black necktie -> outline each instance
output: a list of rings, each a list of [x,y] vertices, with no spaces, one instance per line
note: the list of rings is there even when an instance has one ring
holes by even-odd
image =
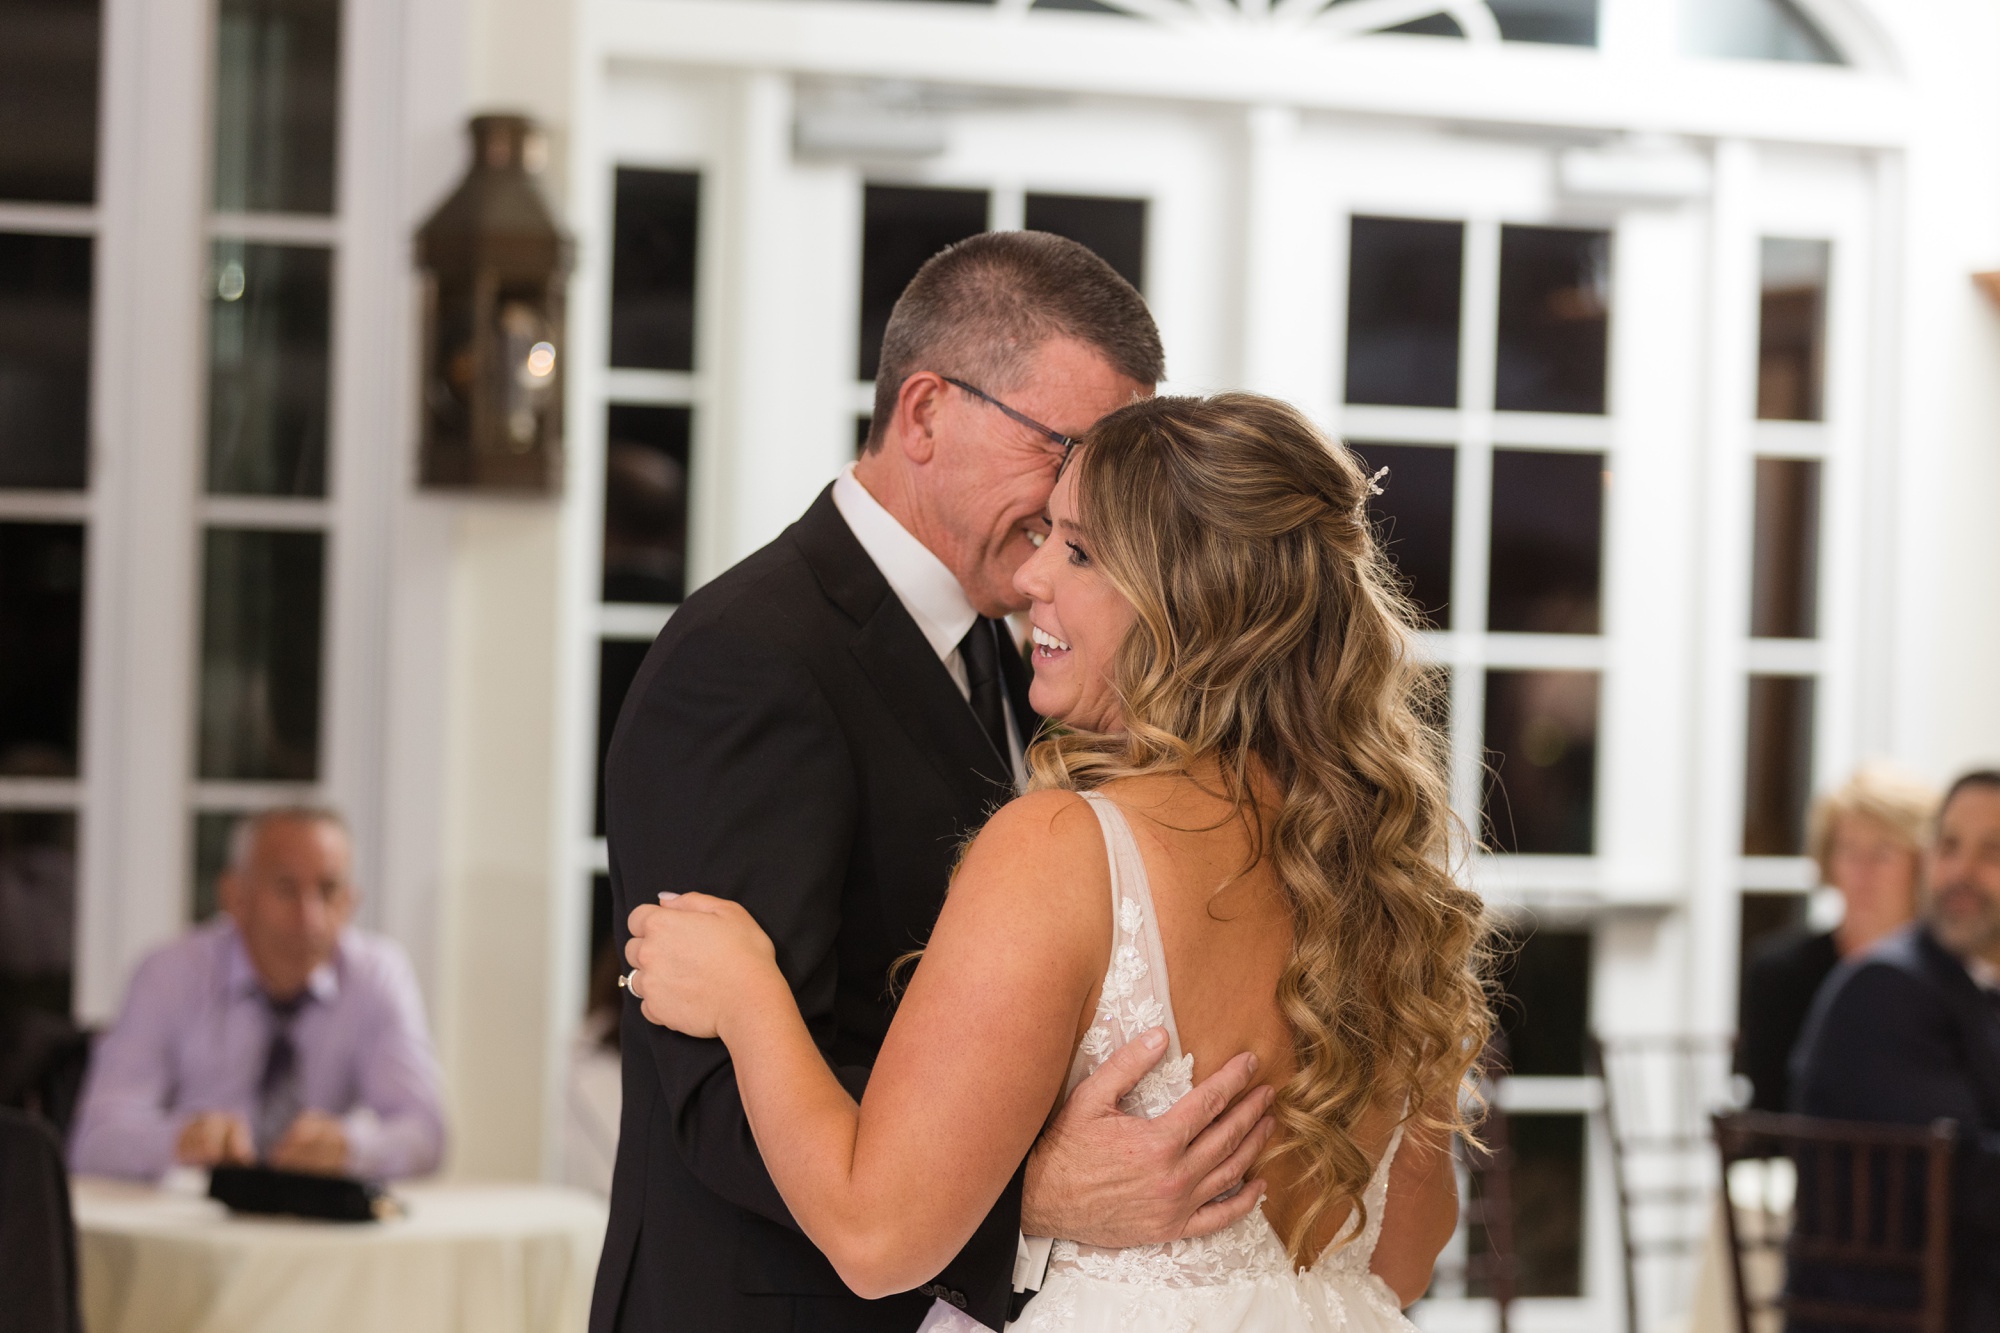
[[[260,1159],[266,1158],[283,1136],[302,1109],[296,1050],[291,1034],[292,1024],[308,995],[303,990],[288,1001],[278,1001],[266,995],[264,1000],[272,1021],[272,1032],[265,1063],[259,1083],[257,1121],[254,1132],[256,1150]]]
[[[1006,733],[1007,729],[996,622],[980,616],[958,646],[967,673],[972,711],[1000,757],[1007,762],[1011,772],[1011,750]]]

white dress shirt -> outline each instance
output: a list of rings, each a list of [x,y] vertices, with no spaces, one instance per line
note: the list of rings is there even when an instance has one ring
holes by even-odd
[[[963,697],[970,701],[969,677],[958,646],[979,616],[949,568],[876,500],[855,476],[855,465],[849,464],[833,484],[833,501],[845,521],[950,674]],[[1027,777],[1024,755],[1011,703],[1003,684],[1002,695],[1010,762],[1018,791],[1025,788]]]
[[[856,477],[851,462],[834,482],[832,499],[846,523],[950,674],[962,695],[970,702],[970,680],[958,646],[979,616],[949,568],[876,500]],[[1052,1244],[1049,1238],[1021,1236],[1017,1251],[1013,1284],[1016,1291],[1038,1290],[1046,1272]],[[1009,756],[1018,791],[1026,788],[1027,776],[1024,755],[1010,699],[1003,688]]]

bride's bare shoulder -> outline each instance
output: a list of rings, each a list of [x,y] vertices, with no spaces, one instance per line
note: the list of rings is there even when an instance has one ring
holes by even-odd
[[[966,851],[954,888],[979,886],[1008,892],[1018,900],[1048,901],[1051,895],[1086,903],[1101,902],[1109,892],[1109,869],[1100,825],[1088,802],[1072,791],[1044,790],[1017,798],[995,812]]]

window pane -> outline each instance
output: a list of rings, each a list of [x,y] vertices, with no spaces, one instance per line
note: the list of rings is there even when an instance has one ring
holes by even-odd
[[[1831,41],[1788,0],[1682,0],[1684,50],[1696,55],[1838,65],[1847,64]]]
[[[0,810],[0,1031],[12,1026],[7,1020],[24,1009],[67,1016],[71,1012],[77,818],[72,811]]]
[[[205,533],[203,628],[200,689],[199,777],[220,780],[317,780],[319,767],[324,535],[319,532],[212,529]]]
[[[1497,450],[1493,456],[1488,629],[1504,632],[1596,634],[1601,628],[1601,555],[1603,534],[1604,456],[1592,453]]]
[[[1087,246],[1137,289],[1143,290],[1147,200],[1029,193],[1025,199],[1025,228],[1058,234]]]
[[[1746,891],[1741,894],[1740,908],[1738,992],[1742,994],[1742,982],[1750,962],[1765,945],[1806,927],[1811,895],[1798,892],[1768,892]]]
[[[1345,400],[1350,403],[1440,407],[1457,407],[1464,234],[1462,223],[1359,216],[1351,219],[1347,328]]]
[[[1377,483],[1382,493],[1369,498],[1370,512],[1376,523],[1378,538],[1407,583],[1407,592],[1432,628],[1448,628],[1453,541],[1455,467],[1456,451],[1449,447],[1354,442],[1350,444],[1370,473],[1387,466],[1388,474]]]
[[[1597,0],[1487,0],[1504,40],[1592,47],[1597,43]]]
[[[248,812],[236,811],[221,812],[205,811],[194,814],[192,846],[193,851],[192,884],[189,909],[189,922],[198,923],[211,919],[219,909],[218,880],[227,864],[230,836],[236,825]]]
[[[872,415],[860,415],[855,418],[855,427],[854,452],[857,459],[865,452],[868,439],[872,429]]]
[[[1489,671],[1486,676],[1485,731],[1487,774],[1482,810],[1485,843],[1494,851],[1533,854],[1591,854],[1594,850],[1595,765],[1598,718],[1598,677],[1596,672],[1544,671]]]
[[[1605,412],[1609,281],[1609,232],[1522,226],[1502,227],[1499,324],[1495,406],[1501,410],[1588,413]]]
[[[594,832],[601,837],[605,832],[604,767],[614,729],[626,695],[651,645],[651,641],[605,639],[600,644],[599,707]]]
[[[215,207],[220,211],[329,213],[333,211],[339,90],[340,0],[219,0],[217,22]]]
[[[1501,999],[1496,1011],[1507,1045],[1511,1070],[1518,1075],[1576,1077],[1585,1074],[1585,1044],[1591,993],[1592,936],[1583,930],[1532,929],[1508,934],[1501,942],[1496,980]]]
[[[987,229],[989,195],[986,191],[869,185],[864,192],[863,240],[858,378],[865,381],[876,378],[883,337],[895,301],[924,262],[946,246]]]
[[[90,238],[0,233],[0,488],[82,489],[87,483],[93,252]]]
[[[1579,1114],[1512,1114],[1506,1117],[1511,1162],[1512,1218],[1515,1248],[1516,1295],[1522,1297],[1573,1297],[1581,1295],[1585,1117]],[[1473,1254],[1484,1252],[1486,1239],[1483,1227],[1469,1232]]]
[[[81,524],[0,522],[0,775],[39,777],[71,776],[78,772],[80,691],[85,533]]]
[[[1826,298],[1831,247],[1826,241],[1765,238],[1762,243],[1757,417],[1762,420],[1823,420],[1823,382]]]
[[[1757,637],[1816,638],[1818,554],[1822,463],[1808,459],[1758,458],[1756,468],[1751,634]]]
[[[614,405],[608,408],[602,597],[605,602],[676,604],[685,597],[686,542],[691,413],[687,407]]]
[[[330,321],[331,254],[323,249],[224,241],[215,243],[211,290],[210,365],[207,482],[210,493],[304,496],[325,495]]]
[[[612,366],[686,371],[694,369],[695,299],[700,180],[697,173],[621,168],[616,172],[611,305],[611,362]]]
[[[1804,852],[1804,828],[1812,774],[1815,683],[1812,677],[1756,675],[1749,678],[1743,845],[1744,855],[1798,855]]]
[[[95,198],[100,29],[100,0],[8,0],[0,6],[0,199],[88,204]]]

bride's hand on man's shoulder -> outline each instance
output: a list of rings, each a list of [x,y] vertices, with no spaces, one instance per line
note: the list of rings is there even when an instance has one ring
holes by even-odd
[[[732,1008],[756,992],[758,981],[777,975],[774,945],[745,908],[737,902],[697,893],[662,896],[662,904],[637,906],[627,920],[632,935],[624,954],[633,970],[628,989],[641,1000],[642,1013],[649,1021],[698,1038],[725,1036]]]

